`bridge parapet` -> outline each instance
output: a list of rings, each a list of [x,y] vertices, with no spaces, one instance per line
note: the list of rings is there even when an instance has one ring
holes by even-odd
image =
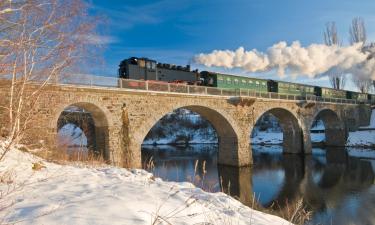
[[[79,75],[70,76],[59,81],[59,84],[80,85],[92,87],[107,87],[152,92],[159,92],[176,93],[198,95],[203,95],[226,96],[226,97],[233,96],[240,96],[262,98],[299,101],[314,102],[323,102],[343,104],[357,104],[362,103],[356,100],[317,97],[310,95],[306,96],[292,95],[268,92],[262,92],[246,89],[227,89],[203,86],[190,85],[178,83],[169,83],[157,81],[145,80],[136,80],[97,76],[78,74]],[[365,103],[370,104],[370,101]],[[375,102],[371,103],[375,105]]]

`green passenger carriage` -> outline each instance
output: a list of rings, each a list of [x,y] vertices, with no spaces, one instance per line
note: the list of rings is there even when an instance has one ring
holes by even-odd
[[[226,89],[248,89],[259,92],[268,92],[267,85],[267,80],[247,77],[230,75],[218,73],[203,71],[200,75],[203,80],[204,84],[204,85],[208,86],[221,88]]]
[[[344,99],[348,96],[346,96],[346,91],[342,90],[337,90],[335,89],[322,87],[321,90],[321,97],[326,98],[335,98]]]
[[[269,85],[276,85],[277,83],[277,90],[274,92],[277,92],[281,94],[294,95],[305,96],[310,95],[314,95],[315,93],[315,91],[314,86],[305,85],[301,84],[293,83],[279,81],[275,82],[276,81],[272,82],[269,82]]]

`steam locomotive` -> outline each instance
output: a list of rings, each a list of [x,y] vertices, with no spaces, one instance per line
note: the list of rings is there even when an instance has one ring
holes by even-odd
[[[119,66],[118,74],[120,78],[138,80],[150,80],[162,82],[179,83],[184,83],[187,85],[198,85],[221,88],[224,89],[247,89],[265,93],[269,92],[292,95],[303,96],[312,95],[325,98],[347,99],[356,100],[364,102],[368,101],[375,102],[375,95],[355,92],[302,84],[287,82],[254,78],[206,71],[198,72],[198,70],[191,70],[189,65],[185,66],[179,66],[162,63],[158,63],[153,59],[132,57],[122,61]]]

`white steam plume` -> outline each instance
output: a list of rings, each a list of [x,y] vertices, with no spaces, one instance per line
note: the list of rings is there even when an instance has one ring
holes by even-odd
[[[302,47],[300,42],[296,41],[289,46],[284,42],[279,42],[268,49],[265,53],[256,50],[246,51],[242,46],[235,51],[225,50],[215,50],[211,53],[207,54],[199,54],[194,57],[195,62],[209,67],[213,66],[229,68],[240,68],[246,71],[253,72],[260,72],[276,70],[281,77],[285,76],[286,70],[295,77],[299,75],[307,75],[311,78],[328,72],[334,70],[344,73],[351,73],[363,77],[375,79],[375,58],[369,59],[370,53],[361,51],[362,43],[346,47],[334,46],[329,46],[322,44],[312,44],[306,47]]]

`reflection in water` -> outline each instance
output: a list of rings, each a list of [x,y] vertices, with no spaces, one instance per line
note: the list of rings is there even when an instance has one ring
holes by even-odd
[[[217,145],[205,145],[179,146],[161,145],[157,146],[145,145],[142,148],[142,164],[144,168],[152,172],[156,176],[163,178],[165,180],[182,182],[183,181],[189,181],[207,191],[214,192],[220,191],[219,179],[217,169]]]
[[[156,175],[170,181],[189,181],[208,191],[215,192],[221,190],[232,195],[245,204],[251,206],[254,195],[262,207],[269,207],[275,210],[285,207],[286,203],[292,204],[302,198],[308,209],[313,211],[313,217],[307,224],[375,224],[375,195],[374,172],[371,164],[375,164],[375,159],[362,159],[348,155],[345,149],[314,149],[313,155],[309,156],[282,154],[282,147],[253,146],[254,166],[238,168],[237,167],[217,166],[217,146],[203,145],[195,145],[187,147],[159,146],[143,146],[142,159],[145,167]],[[154,164],[153,168],[148,161],[152,157]]]

